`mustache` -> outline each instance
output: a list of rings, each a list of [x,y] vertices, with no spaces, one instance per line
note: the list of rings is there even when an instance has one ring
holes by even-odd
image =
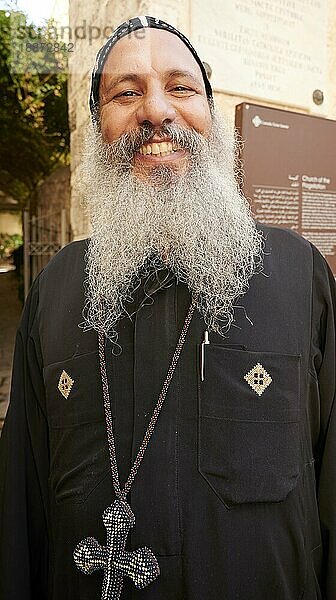
[[[123,163],[129,163],[132,159],[135,153],[139,151],[142,145],[146,144],[154,135],[159,138],[166,139],[168,138],[181,149],[187,149],[192,155],[196,155],[204,144],[205,140],[204,136],[191,128],[185,128],[178,124],[171,123],[163,124],[158,128],[148,123],[139,126],[136,130],[132,130],[121,135],[118,139],[108,143],[104,143],[104,147],[109,157],[115,161],[116,159]]]

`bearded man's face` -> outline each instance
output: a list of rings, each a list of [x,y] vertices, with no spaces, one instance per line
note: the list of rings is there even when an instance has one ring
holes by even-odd
[[[173,124],[185,130],[193,130],[206,136],[211,128],[211,116],[201,69],[185,44],[177,36],[166,31],[155,29],[144,29],[142,37],[132,34],[123,37],[114,47],[107,58],[101,78],[100,91],[100,123],[103,140],[108,143],[113,142],[125,134],[147,129],[148,135],[143,138],[143,142],[136,150],[132,158],[134,173],[145,179],[151,177],[152,171],[163,165],[176,172],[183,172],[187,168],[188,148],[178,148],[168,133],[162,130],[162,126]]]
[[[90,128],[83,158],[81,176],[84,197],[92,227],[92,232],[87,255],[86,303],[84,310],[84,327],[103,332],[113,342],[117,342],[119,320],[126,315],[134,293],[145,275],[156,270],[167,268],[174,273],[177,281],[187,285],[207,326],[221,334],[227,332],[234,318],[234,304],[247,291],[249,279],[260,268],[263,242],[250,213],[249,205],[238,189],[236,175],[236,150],[232,128],[214,110],[210,111],[200,68],[189,50],[176,35],[160,30],[146,29],[144,39],[138,39],[132,34],[120,39],[110,52],[103,73],[100,92],[99,128]]]

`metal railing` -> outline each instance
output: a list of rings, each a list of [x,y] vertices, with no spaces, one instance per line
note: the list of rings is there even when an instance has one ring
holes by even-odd
[[[67,209],[63,209],[56,211],[44,212],[38,207],[36,215],[30,215],[29,211],[24,211],[23,220],[24,246],[24,293],[26,297],[33,281],[40,272],[57,252],[70,241],[70,229]]]

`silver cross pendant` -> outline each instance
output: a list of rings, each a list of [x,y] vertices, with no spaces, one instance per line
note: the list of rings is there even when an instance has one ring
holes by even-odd
[[[132,579],[137,588],[142,589],[154,581],[161,574],[158,562],[151,550],[145,547],[129,552],[124,549],[129,531],[135,525],[135,517],[130,507],[126,501],[117,499],[103,512],[103,520],[107,533],[107,545],[102,547],[95,538],[87,538],[81,541],[74,550],[73,556],[77,567],[86,574],[91,574],[97,570],[103,569],[104,575],[101,600],[119,600],[122,590],[124,577],[127,576]]]

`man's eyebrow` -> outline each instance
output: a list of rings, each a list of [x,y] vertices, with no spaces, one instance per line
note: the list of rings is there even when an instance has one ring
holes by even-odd
[[[139,83],[143,78],[137,73],[125,73],[119,75],[108,81],[106,87],[104,85],[105,89],[109,90],[122,83],[128,82]],[[171,78],[176,77],[186,78],[193,81],[193,83],[197,85],[201,85],[201,81],[196,75],[189,71],[185,70],[174,69],[166,72],[165,71],[164,75],[167,79]]]
[[[192,80],[196,85],[200,85],[201,83],[201,79],[197,77],[198,76],[191,72],[190,71],[184,70],[175,69],[167,72],[166,75],[168,78],[171,77],[177,77],[186,78]]]
[[[132,82],[137,83],[141,80],[141,78],[138,74],[134,73],[124,73],[126,74],[121,74],[106,82],[105,78],[103,76],[102,80],[103,86],[105,90],[109,90],[121,83],[128,81]],[[105,74],[108,75],[108,73]]]

